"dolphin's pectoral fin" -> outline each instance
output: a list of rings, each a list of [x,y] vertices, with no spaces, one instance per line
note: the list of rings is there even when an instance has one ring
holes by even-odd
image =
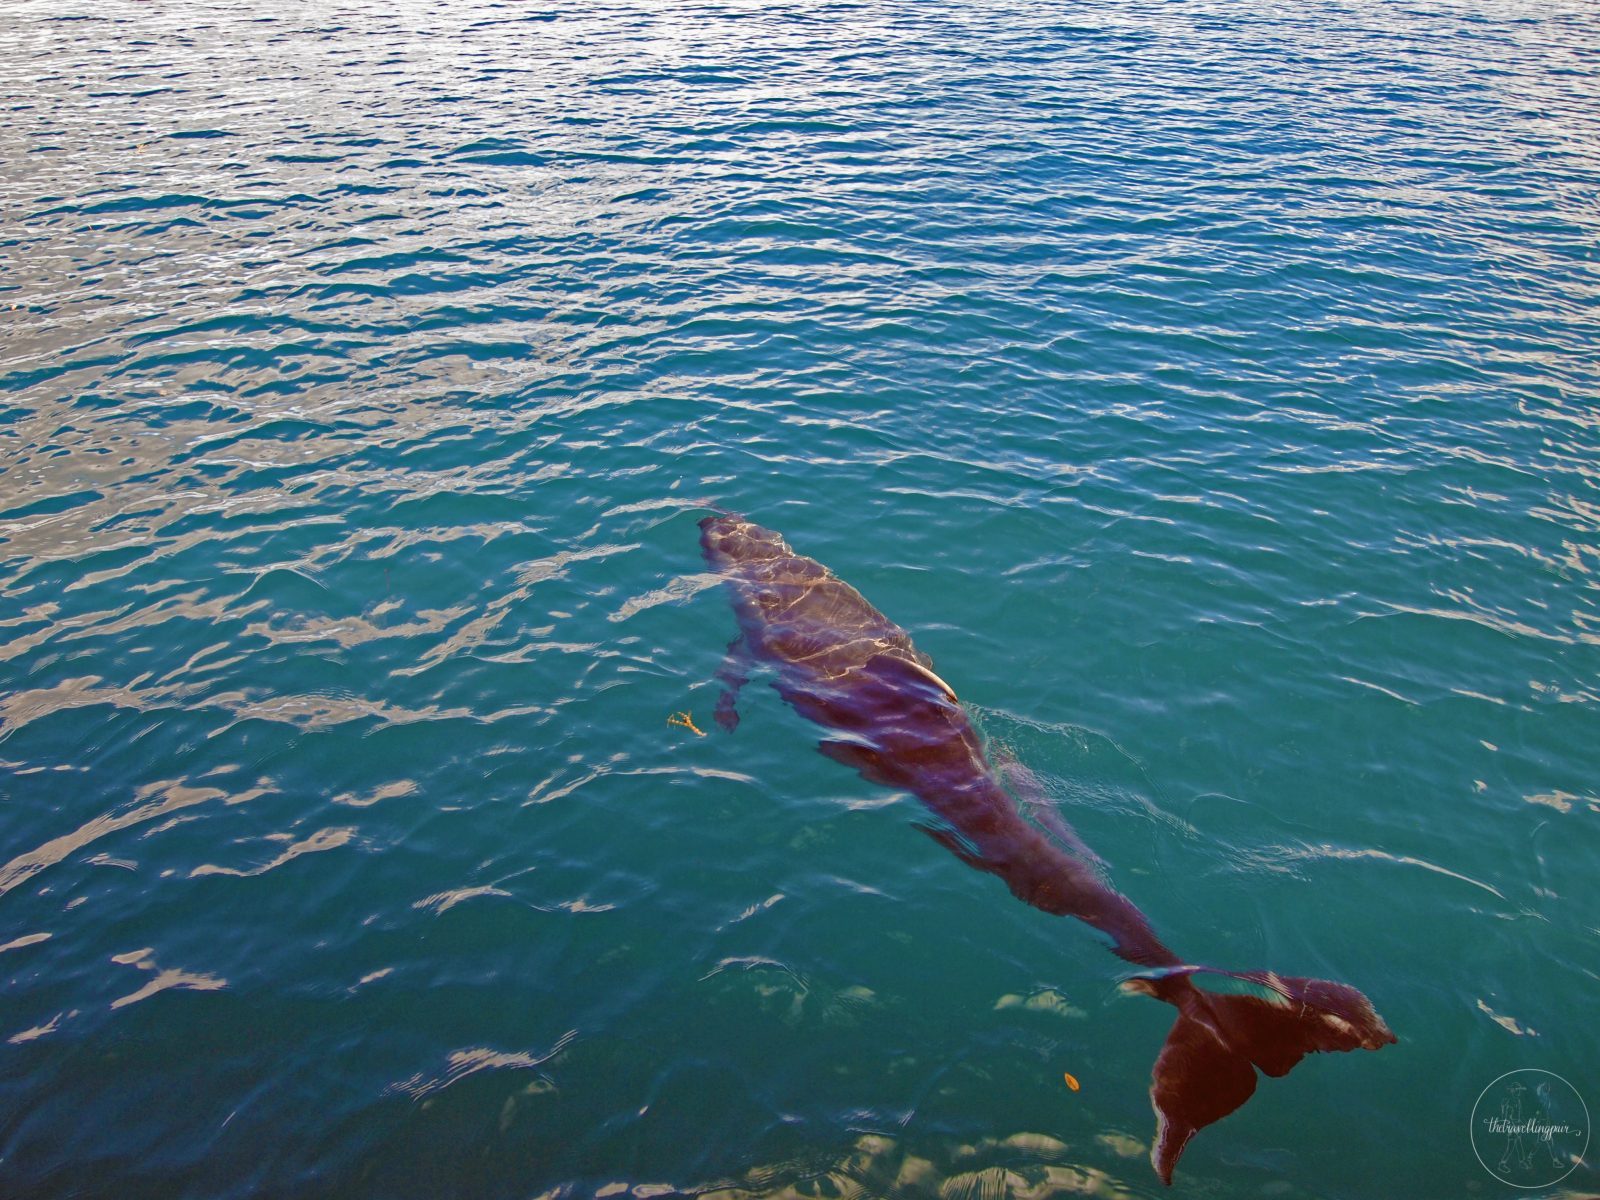
[[[883,755],[869,747],[857,743],[839,740],[827,739],[818,743],[818,750],[831,759],[855,770],[869,782],[892,787],[901,786],[901,778],[895,774]]]
[[[950,828],[916,821],[914,827],[927,835],[942,846],[967,865],[979,870],[990,870],[989,866],[984,862],[976,848],[958,832]]]
[[[714,710],[714,719],[723,731],[731,733],[736,729],[740,719],[736,706],[737,688],[726,688],[719,695]]]
[[[724,661],[719,668],[716,677],[724,686],[718,697],[714,711],[714,717],[718,725],[726,732],[733,732],[740,721],[736,706],[737,695],[748,679],[753,666],[753,660],[745,634],[742,632],[729,643]]]
[[[1152,1071],[1151,1101],[1158,1120],[1151,1152],[1152,1165],[1163,1182],[1170,1185],[1174,1167],[1190,1139],[1198,1130],[1230,1114],[1252,1096],[1258,1079],[1248,1056],[1225,1041],[1223,1033],[1207,1020],[1181,1010]]]

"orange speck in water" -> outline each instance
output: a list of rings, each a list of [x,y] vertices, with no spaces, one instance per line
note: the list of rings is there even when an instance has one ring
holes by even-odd
[[[1064,1079],[1067,1085],[1071,1090],[1076,1091],[1080,1090],[1080,1084],[1076,1077],[1069,1073],[1064,1073]]]
[[[687,711],[672,713],[667,720],[667,724],[688,729],[700,737],[706,737],[705,733],[694,724],[692,717]]]

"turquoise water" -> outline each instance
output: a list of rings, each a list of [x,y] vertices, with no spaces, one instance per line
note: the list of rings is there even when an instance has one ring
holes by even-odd
[[[816,755],[817,733],[757,680],[732,737],[709,720],[732,613],[701,567],[695,524],[710,501],[749,513],[837,571],[915,636],[991,738],[1014,749],[1172,947],[1198,961],[1345,980],[1367,992],[1401,1040],[1383,1052],[1314,1057],[1193,1142],[1173,1195],[1420,1198],[1513,1195],[1474,1156],[1468,1116],[1486,1085],[1517,1067],[1558,1072],[1600,1113],[1600,883],[1600,207],[1600,17],[1587,3],[945,4],[605,3],[555,12],[460,2],[322,7],[20,2],[0,26],[0,1193],[9,1197],[1154,1196],[1148,1078],[1172,1012],[1116,989],[1122,968],[1084,927],[1031,910],[916,832],[919,805]],[[1572,1196],[1600,1187],[1587,1165],[1561,1185]]]

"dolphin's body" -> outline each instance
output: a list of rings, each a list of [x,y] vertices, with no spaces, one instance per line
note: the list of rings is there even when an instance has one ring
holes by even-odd
[[[818,749],[874,782],[913,792],[941,821],[925,830],[968,865],[1000,877],[1019,899],[1048,913],[1078,918],[1110,937],[1112,952],[1143,969],[1123,985],[1176,1006],[1179,1014],[1153,1069],[1152,1103],[1158,1118],[1151,1163],[1165,1183],[1193,1133],[1240,1107],[1255,1091],[1257,1068],[1271,1076],[1285,1075],[1307,1052],[1378,1048],[1397,1040],[1361,992],[1342,983],[1257,972],[1225,972],[1186,964],[1161,942],[1142,913],[1103,879],[1098,859],[1058,820],[1049,834],[1023,816],[951,690],[902,630],[819,562],[797,554],[774,532],[732,514],[709,517],[700,522],[705,559],[727,580],[741,631],[730,647],[715,717],[730,732],[739,720],[733,703],[753,664],[762,660],[777,667],[776,690],[802,715],[834,732]],[[1194,982],[1202,974],[1233,980],[1234,994],[1208,991]]]

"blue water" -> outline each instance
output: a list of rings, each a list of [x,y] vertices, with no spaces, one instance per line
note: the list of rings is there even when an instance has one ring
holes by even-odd
[[[1365,990],[1401,1040],[1382,1052],[1313,1057],[1192,1143],[1173,1195],[1449,1199],[1513,1195],[1474,1156],[1468,1117],[1485,1086],[1518,1067],[1556,1071],[1600,1114],[1600,755],[1600,13],[1568,0],[1394,3],[622,3],[545,10],[462,0],[324,6],[12,0],[0,33],[0,1195],[45,1197],[1154,1196],[1148,1078],[1172,1011],[1116,990],[1122,967],[1085,927],[1032,911],[915,831],[919,805],[816,755],[816,733],[757,680],[733,737],[709,721],[732,614],[700,564],[694,524],[714,501],[779,529],[910,630],[992,740],[1014,749],[1172,947],[1198,961],[1340,979]],[[1600,1189],[1584,1165],[1557,1192]]]

